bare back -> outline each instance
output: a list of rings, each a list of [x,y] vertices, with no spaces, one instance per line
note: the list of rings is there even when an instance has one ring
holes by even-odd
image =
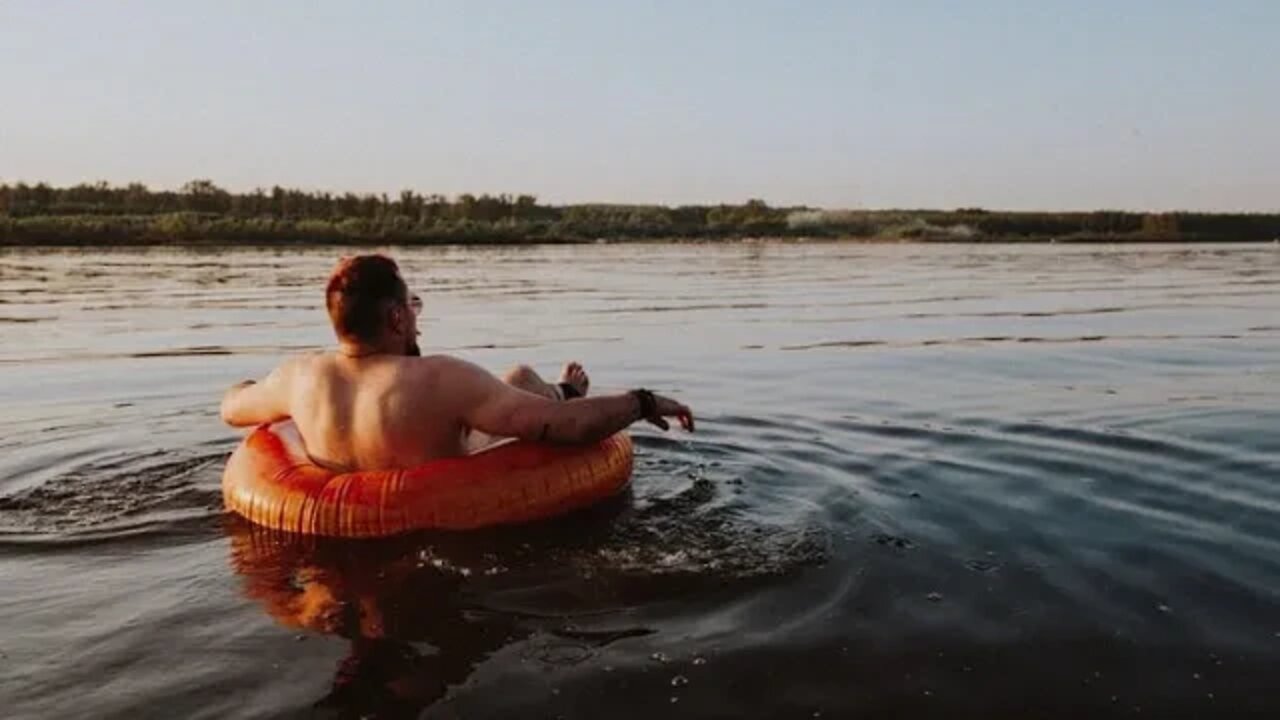
[[[445,358],[423,358],[387,355],[353,358],[331,352],[300,357],[288,365],[288,414],[294,419],[312,458],[318,463],[336,469],[406,467],[438,458],[465,454],[464,429],[457,409],[456,388],[447,388],[448,362]]]

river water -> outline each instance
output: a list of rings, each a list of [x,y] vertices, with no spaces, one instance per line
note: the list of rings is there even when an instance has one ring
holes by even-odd
[[[340,249],[5,251],[0,256],[0,711],[6,718],[265,717],[846,717],[852,715],[1211,716],[1280,712],[1280,248],[1269,246],[1030,246],[745,244],[396,249],[410,285],[425,297],[423,349],[461,355],[497,371],[521,361],[553,373],[566,359],[584,362],[598,391],[642,385],[680,396],[700,417],[696,435],[636,429],[638,460],[631,495],[579,516],[531,527],[360,543],[320,542],[264,534],[220,511],[220,469],[239,436],[219,424],[216,404],[225,385],[267,372],[282,355],[330,342],[320,289]]]

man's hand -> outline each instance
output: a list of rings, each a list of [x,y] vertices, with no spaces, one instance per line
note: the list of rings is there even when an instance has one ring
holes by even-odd
[[[665,431],[670,429],[670,425],[665,418],[670,417],[677,418],[684,430],[692,432],[695,424],[691,409],[679,402],[653,393],[647,393],[647,399],[638,393],[636,397],[640,398],[642,419]]]

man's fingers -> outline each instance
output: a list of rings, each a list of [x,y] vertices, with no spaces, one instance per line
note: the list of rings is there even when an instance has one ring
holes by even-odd
[[[694,420],[692,410],[688,407],[678,403],[672,416],[677,417],[682,427],[687,431],[692,432],[694,428]]]
[[[694,431],[695,423],[691,409],[684,405],[668,398],[657,396],[658,403],[655,409],[654,416],[645,418],[646,421],[663,430],[669,430],[671,424],[663,418],[676,418],[683,429],[690,432]]]

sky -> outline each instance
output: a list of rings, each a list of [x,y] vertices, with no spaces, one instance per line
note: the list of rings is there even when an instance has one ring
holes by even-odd
[[[202,177],[235,191],[275,185],[356,192],[529,193],[546,202],[718,203],[761,197],[772,204],[848,208],[895,208],[1280,210],[1280,3],[1273,0],[1117,0],[957,1],[757,0],[333,2],[303,0],[179,2],[0,0],[0,180],[65,184],[101,180],[173,188]]]

